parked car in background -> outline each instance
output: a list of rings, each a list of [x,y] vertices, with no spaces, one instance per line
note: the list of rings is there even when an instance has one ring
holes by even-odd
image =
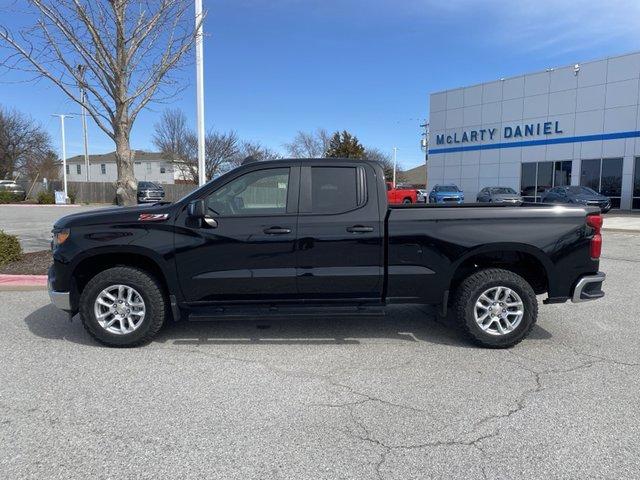
[[[387,182],[386,186],[387,190],[387,197],[388,203],[393,204],[409,204],[418,202],[418,194],[416,189],[410,188],[403,188],[398,186],[397,184],[395,188],[391,182]]]
[[[515,204],[522,203],[523,199],[513,188],[507,187],[501,187],[485,187],[477,194],[477,202],[507,203]]]
[[[435,185],[429,194],[429,203],[453,203],[462,204],[464,201],[464,192],[455,185],[451,184],[449,185]]]
[[[598,207],[602,213],[607,213],[611,208],[611,202],[610,198],[600,194],[588,187],[582,186],[562,186],[553,188],[544,193],[542,200],[543,203],[579,204],[580,205]]]
[[[153,182],[145,181],[139,181],[137,188],[137,203],[155,203],[163,200],[165,195],[163,187]]]
[[[26,199],[26,192],[23,187],[12,180],[0,180],[0,192],[6,192],[11,194],[15,196],[17,201],[22,201]]]
[[[427,189],[417,189],[417,199],[418,203],[426,203],[428,200],[428,195],[429,193]]]

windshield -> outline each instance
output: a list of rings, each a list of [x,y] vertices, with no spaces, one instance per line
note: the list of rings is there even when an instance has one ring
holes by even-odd
[[[446,186],[435,186],[434,189],[435,192],[458,192],[460,191],[457,186],[453,185],[450,185]]]
[[[511,188],[507,187],[495,187],[497,188],[492,188],[492,193],[497,194],[511,194],[515,195],[517,194],[515,190]]]
[[[152,182],[144,181],[142,181],[138,183],[138,189],[159,189],[160,187],[156,184]]]
[[[591,189],[592,188],[581,186],[573,186],[567,188],[567,191],[572,194],[577,195],[581,195],[579,194],[586,195],[598,195],[598,193]]]

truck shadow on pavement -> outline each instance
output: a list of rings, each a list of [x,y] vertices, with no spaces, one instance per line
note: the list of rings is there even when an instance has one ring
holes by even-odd
[[[152,343],[180,345],[355,345],[384,341],[401,342],[422,342],[466,348],[477,348],[465,339],[461,333],[450,321],[438,318],[433,309],[426,307],[406,306],[392,309],[388,315],[381,317],[347,317],[277,318],[231,321],[227,320],[198,322],[167,322],[155,338]],[[78,315],[70,321],[68,316],[51,305],[46,305],[28,315],[25,322],[30,332],[41,338],[67,341],[88,346],[100,346],[85,330]],[[537,324],[529,335],[528,340],[549,339],[552,334]]]

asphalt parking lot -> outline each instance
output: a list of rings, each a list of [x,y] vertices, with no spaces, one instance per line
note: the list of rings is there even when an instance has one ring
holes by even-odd
[[[0,317],[0,470],[4,479],[45,478],[215,478],[262,479],[561,478],[640,478],[640,363],[638,273],[640,262],[640,235],[607,232],[602,269],[608,273],[605,299],[591,303],[542,306],[539,322],[528,339],[511,350],[495,351],[473,348],[452,329],[436,321],[430,309],[398,306],[388,318],[261,321],[167,325],[154,343],[142,348],[121,350],[99,347],[84,331],[77,317],[72,322],[48,304],[46,292],[0,292],[3,313]]]
[[[71,206],[37,205],[22,206],[8,205],[0,205],[0,230],[18,236],[24,252],[31,252],[48,249],[51,239],[51,229],[56,220],[63,216],[99,208],[109,207],[106,205],[78,205]]]

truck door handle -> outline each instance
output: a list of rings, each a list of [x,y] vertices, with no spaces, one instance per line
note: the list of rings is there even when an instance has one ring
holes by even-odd
[[[287,234],[291,233],[291,229],[278,227],[274,226],[274,227],[267,228],[262,231],[266,234],[277,235]]]
[[[366,233],[373,232],[374,228],[370,226],[354,225],[355,226],[348,227],[346,228],[347,232],[354,233]]]

